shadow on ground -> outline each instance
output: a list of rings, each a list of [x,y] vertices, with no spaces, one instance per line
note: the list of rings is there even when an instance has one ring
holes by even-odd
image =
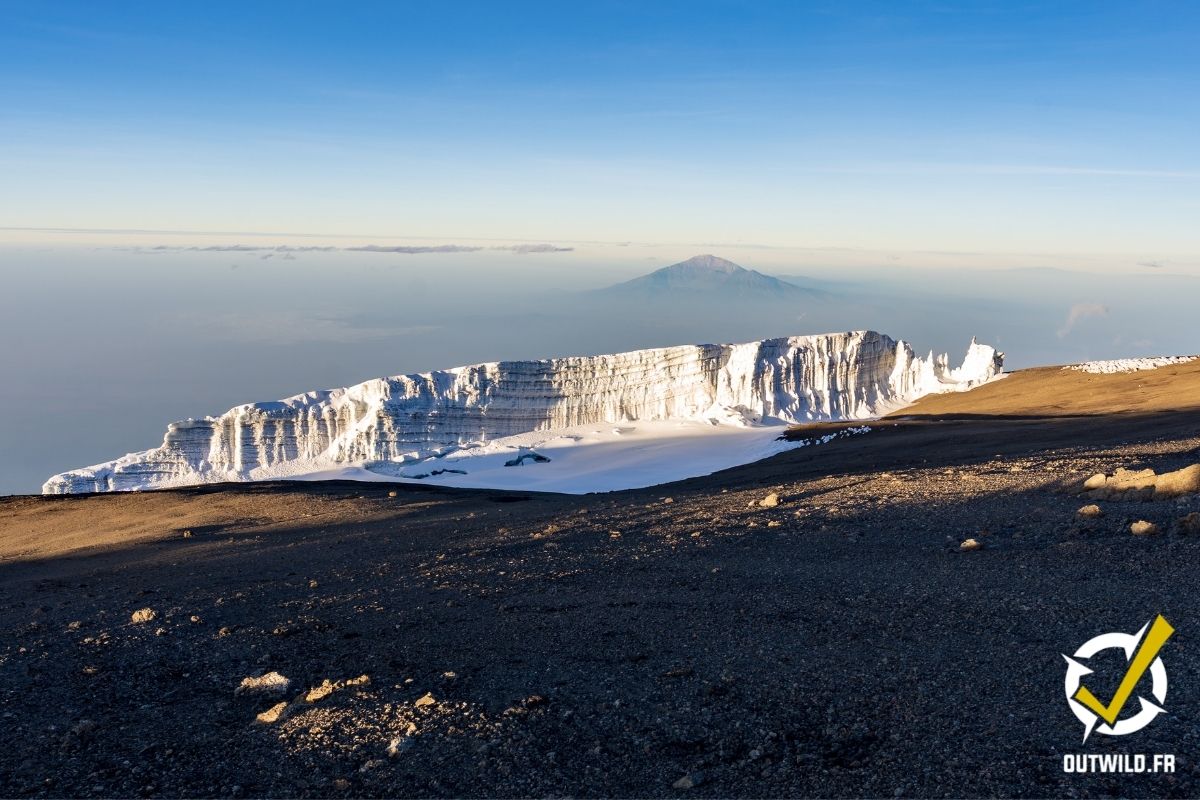
[[[1146,517],[1168,529],[1191,505],[1107,503],[1101,520],[1076,521],[1077,499],[1053,490],[1062,480],[1139,462],[1172,469],[1196,459],[1197,416],[1160,414],[1101,419],[910,421],[715,475],[649,490],[579,497],[463,492],[347,483],[238,486],[87,499],[19,499],[0,504],[0,538],[24,522],[87,518],[101,536],[134,518],[163,532],[141,543],[0,564],[1,692],[0,795],[802,796],[1195,796],[1199,644],[1189,625],[1200,613],[1195,568],[1200,542],[1171,532],[1145,539],[1128,535],[1128,521]],[[1106,630],[1134,631],[1159,612],[1179,629],[1162,654],[1170,675],[1169,712],[1137,736],[1088,740],[1064,701],[1062,655]],[[1175,752],[1180,770],[1174,775],[1091,777],[1062,774],[1062,754],[1072,752]],[[279,700],[233,695],[240,679],[270,670],[293,679],[285,701],[322,684],[368,675],[370,684],[342,687],[270,725],[254,720]],[[183,505],[199,521],[184,538],[177,517]],[[955,545],[972,535],[985,549],[961,554]],[[142,607],[157,613],[146,625],[128,621]],[[776,508],[757,504],[769,490],[781,495]],[[695,788],[671,788],[687,774]]]

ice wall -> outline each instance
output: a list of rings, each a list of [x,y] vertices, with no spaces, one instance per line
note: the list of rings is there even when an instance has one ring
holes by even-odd
[[[171,423],[160,447],[51,477],[42,488],[48,494],[133,490],[202,483],[287,477],[339,465],[402,462],[529,431],[639,420],[701,419],[733,424],[869,418],[901,407],[928,393],[965,390],[998,375],[1002,368],[1002,353],[973,341],[962,367],[951,369],[946,356],[917,357],[906,343],[875,332],[861,331],[774,339],[736,345],[689,345],[598,356],[488,363],[434,372],[375,379],[343,389],[305,393],[280,401],[240,405],[219,416]]]

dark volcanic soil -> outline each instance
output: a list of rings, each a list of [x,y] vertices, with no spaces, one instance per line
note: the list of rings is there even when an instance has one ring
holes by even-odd
[[[1176,532],[1174,522],[1200,502],[1102,503],[1106,516],[1084,524],[1074,517],[1083,500],[1053,491],[1058,482],[1121,466],[1173,469],[1198,460],[1200,417],[1195,412],[1060,419],[904,422],[708,477],[643,491],[572,497],[347,484],[280,484],[77,498],[0,500],[0,795],[295,796],[783,796],[1200,795],[1200,578],[1200,540]],[[1162,652],[1170,678],[1168,713],[1132,737],[1093,736],[1087,744],[1063,697],[1064,654],[1103,631],[1134,632],[1159,612],[1179,631]],[[1067,752],[1174,753],[1177,774],[1118,777],[1064,775],[1061,756]],[[234,692],[243,678],[273,670],[292,681],[281,699]],[[1161,536],[1133,537],[1128,523],[1141,518],[1160,523]],[[283,719],[260,724],[255,717],[285,700]],[[1106,698],[1116,680],[1097,674],[1089,685]],[[985,543],[979,552],[956,551],[968,536]],[[130,614],[147,607],[155,618],[135,625]],[[771,491],[782,499],[776,508],[756,505]],[[693,788],[672,788],[687,774]]]

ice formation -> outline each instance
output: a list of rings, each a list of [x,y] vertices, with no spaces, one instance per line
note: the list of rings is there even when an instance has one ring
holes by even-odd
[[[169,425],[162,446],[49,478],[42,491],[49,494],[137,490],[203,483],[301,477],[347,470],[401,478],[404,465],[492,444],[528,433],[628,422],[701,422],[713,426],[751,426],[821,420],[871,418],[899,408],[929,393],[965,390],[997,376],[1002,370],[1002,354],[973,340],[962,366],[951,369],[947,356],[917,357],[908,344],[875,332],[860,331],[774,339],[742,344],[677,346],[598,356],[487,363],[439,371],[370,380],[347,388],[310,392],[278,401],[240,405],[216,417],[189,419]],[[527,475],[552,464],[507,471]]]
[[[1199,356],[1166,356],[1162,357],[1147,357],[1087,362],[1066,367],[1066,369],[1096,374],[1115,374],[1151,370],[1170,365],[1184,364],[1196,360]]]

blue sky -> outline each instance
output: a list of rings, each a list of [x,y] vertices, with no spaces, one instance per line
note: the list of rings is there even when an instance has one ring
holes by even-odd
[[[0,3],[0,225],[11,227],[139,228],[587,241],[728,242],[901,251],[1114,254],[1114,263],[1159,259],[1183,271],[1198,268],[1194,220],[1200,217],[1199,5],[1184,2],[928,3],[173,3]]]
[[[871,328],[959,357],[972,334],[1009,352],[1010,367],[1200,350],[1194,319],[1200,264],[1195,222],[1200,218],[1200,3],[624,3],[0,2],[0,343],[0,370],[13,413],[0,426],[0,492],[35,491],[48,474],[157,444],[166,422],[370,377],[497,359],[605,352],[649,346]],[[602,308],[572,291],[603,286],[706,251],[768,273],[822,280],[834,294],[769,314]],[[362,245],[416,247],[424,253],[363,252]],[[553,253],[522,247],[555,242]]]

